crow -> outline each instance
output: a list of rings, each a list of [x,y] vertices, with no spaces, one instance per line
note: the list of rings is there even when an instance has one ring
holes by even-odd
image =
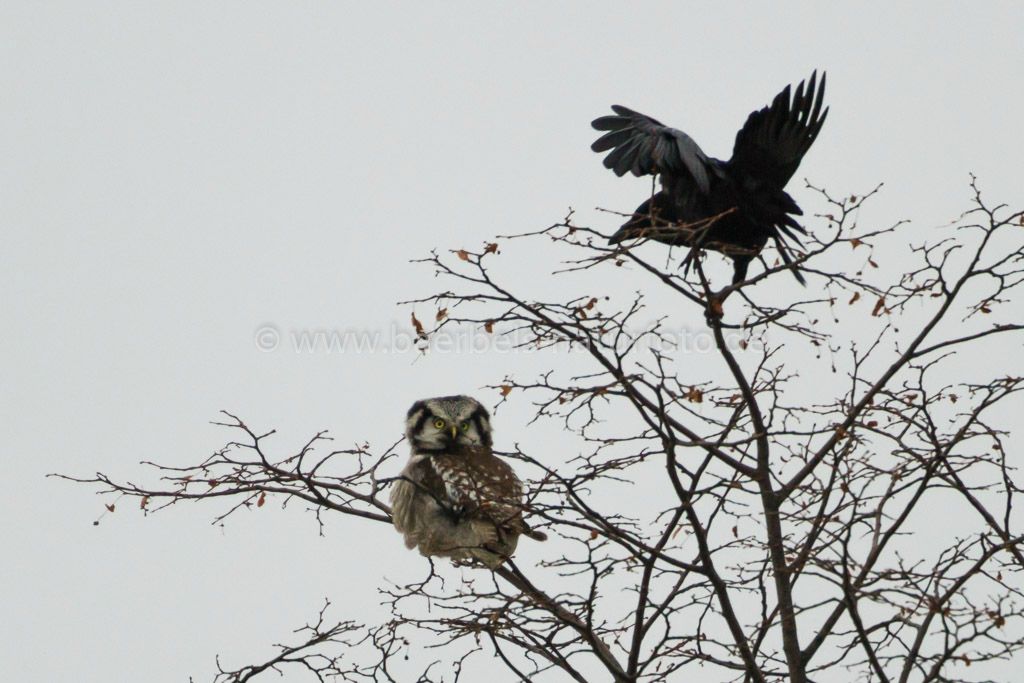
[[[806,82],[801,81],[792,93],[789,85],[774,98],[771,105],[751,113],[736,137],[732,157],[727,162],[707,156],[691,137],[650,117],[620,105],[611,106],[615,114],[593,120],[593,129],[606,132],[590,146],[594,152],[610,151],[602,162],[620,177],[629,172],[636,176],[659,175],[662,188],[637,208],[632,217],[608,240],[613,244],[641,236],[671,245],[692,247],[684,262],[688,267],[697,249],[715,249],[734,261],[733,285],[745,281],[749,265],[771,238],[799,283],[807,284],[795,265],[787,238],[801,245],[796,233],[808,234],[793,216],[802,216],[802,210],[784,189],[817,136],[829,111],[822,108],[826,81],[824,71],[819,84],[816,70]]]

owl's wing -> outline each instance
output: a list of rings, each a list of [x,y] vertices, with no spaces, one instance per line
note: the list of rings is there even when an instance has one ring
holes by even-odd
[[[480,502],[481,514],[487,517],[501,527],[508,527],[518,530],[518,524],[522,516],[522,503],[523,491],[521,483],[508,464],[497,458],[492,456],[494,462],[489,464],[488,471],[484,478],[483,487],[486,493],[485,498]]]
[[[485,518],[501,526],[507,521],[518,518],[521,514],[522,485],[508,464],[492,455],[468,458],[438,459],[434,461],[448,500],[452,506],[472,515]]]
[[[486,515],[500,527],[506,530],[525,535],[535,540],[542,541],[548,539],[545,533],[533,529],[523,520],[524,502],[524,494],[523,485],[509,464],[496,456],[490,455],[485,462],[495,489],[482,506],[482,513]]]

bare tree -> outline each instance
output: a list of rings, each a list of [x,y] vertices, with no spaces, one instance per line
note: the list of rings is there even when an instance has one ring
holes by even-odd
[[[539,232],[497,239],[479,249],[436,253],[424,260],[442,279],[444,291],[408,304],[436,312],[433,331],[412,317],[423,340],[447,328],[470,326],[528,348],[576,349],[589,365],[587,373],[566,372],[559,363],[528,381],[509,376],[495,386],[503,401],[529,396],[539,420],[554,420],[577,438],[578,454],[553,461],[518,448],[506,454],[529,479],[530,523],[548,531],[548,560],[533,568],[510,561],[496,570],[424,560],[425,577],[412,585],[382,587],[393,616],[386,624],[364,625],[319,617],[263,663],[217,673],[217,683],[251,681],[265,672],[300,668],[319,680],[408,681],[401,659],[411,638],[434,644],[437,660],[416,673],[418,681],[459,681],[464,662],[482,653],[498,659],[512,680],[597,681],[727,680],[740,681],[986,681],[1019,679],[1024,638],[1024,529],[1013,505],[1021,484],[1008,443],[1024,379],[1004,372],[1021,359],[982,363],[995,337],[1020,334],[1020,300],[1014,298],[1024,277],[1024,213],[986,203],[972,180],[972,206],[957,221],[908,246],[906,226],[860,227],[857,219],[868,196],[837,199],[818,189],[829,213],[817,216],[805,254],[797,261],[811,285],[782,307],[764,305],[773,284],[787,278],[785,265],[771,264],[739,285],[713,291],[706,271],[718,256],[697,255],[689,272],[677,269],[679,258],[653,246],[607,245],[606,234],[568,218]],[[269,499],[305,503],[318,519],[334,512],[390,524],[386,495],[401,442],[382,452],[331,449],[328,435],[320,432],[284,460],[267,457],[266,434],[227,413],[220,423],[235,436],[224,448],[193,466],[178,468],[148,462],[160,476],[153,484],[134,484],[102,474],[82,479],[105,496],[133,496],[150,513],[187,501],[220,502],[218,521]],[[546,284],[547,299],[529,295],[522,281],[500,274],[504,248],[524,241],[565,257],[554,279],[599,272],[602,282],[650,276],[642,292],[625,299],[611,292],[579,295]],[[705,325],[712,347],[698,362],[681,347],[672,327],[681,318]],[[807,392],[807,356],[827,357],[833,369]],[[630,480],[655,468],[662,488],[637,494]],[[652,325],[637,325],[653,300],[670,304]],[[883,253],[911,267],[878,267]],[[931,513],[956,523],[935,530]]]

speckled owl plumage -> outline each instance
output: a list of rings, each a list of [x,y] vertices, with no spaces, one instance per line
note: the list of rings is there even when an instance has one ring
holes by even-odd
[[[522,519],[523,499],[522,485],[509,464],[493,454],[489,413],[474,399],[467,396],[449,396],[418,401],[410,408],[406,422],[406,435],[411,447],[410,459],[392,489],[393,524],[403,535],[407,547],[416,548],[425,556],[447,557],[455,561],[476,559],[493,568],[507,560],[515,550],[521,534],[543,541],[547,536],[530,528]]]

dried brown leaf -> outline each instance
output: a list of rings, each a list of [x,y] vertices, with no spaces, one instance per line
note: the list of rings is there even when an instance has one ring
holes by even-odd
[[[424,337],[426,336],[424,328],[421,322],[417,318],[414,311],[411,315],[411,321],[416,333],[418,337]]]

